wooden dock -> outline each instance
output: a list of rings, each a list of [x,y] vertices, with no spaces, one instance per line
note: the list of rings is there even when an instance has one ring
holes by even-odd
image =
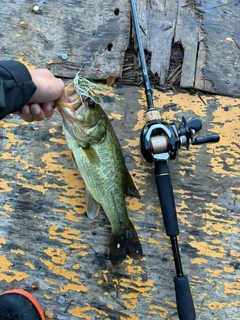
[[[134,38],[134,29],[131,23],[131,8],[129,0],[114,1],[110,0],[100,3],[94,0],[84,1],[71,0],[42,2],[43,6],[36,10],[36,4],[26,0],[14,2],[3,0],[0,4],[1,16],[0,27],[1,49],[1,59],[17,59],[33,67],[48,67],[55,75],[65,78],[73,78],[81,68],[83,76],[93,79],[105,79],[110,76],[120,79],[132,68],[133,79],[130,83],[138,83],[140,76],[137,49],[137,44],[135,40],[132,48],[128,46]],[[158,87],[174,87],[180,85],[184,88],[192,88],[227,96],[239,97],[240,87],[239,59],[240,51],[240,38],[239,27],[240,5],[238,0],[234,1],[225,0],[206,2],[202,1],[172,0],[153,0],[149,1],[136,1],[144,48],[149,58],[149,70]],[[126,53],[129,48],[133,58],[126,63]],[[125,79],[125,83],[129,83],[129,79]]]
[[[102,212],[93,222],[85,216],[85,191],[84,184],[73,164],[63,135],[60,116],[56,111],[52,118],[40,123],[24,123],[16,116],[10,116],[0,123],[1,148],[0,163],[1,168],[0,177],[1,226],[0,235],[1,248],[0,285],[1,290],[17,287],[29,290],[38,298],[44,309],[48,319],[177,319],[173,279],[175,273],[169,238],[165,234],[154,178],[152,165],[145,162],[139,150],[139,135],[144,123],[146,104],[143,90],[129,86],[115,87],[105,99],[104,107],[111,119],[122,146],[126,161],[141,196],[141,200],[127,198],[129,215],[138,232],[144,250],[144,261],[129,260],[114,268],[107,258],[110,236],[110,229],[106,216]],[[182,114],[188,119],[196,115],[203,119],[202,134],[217,132],[221,137],[219,144],[191,147],[190,151],[180,149],[178,159],[169,162],[171,171],[180,229],[180,245],[184,272],[188,275],[198,319],[240,319],[239,295],[240,291],[239,272],[240,259],[239,240],[239,127],[239,100],[217,96],[202,96],[185,94],[161,93],[154,91],[155,106],[161,109],[164,121],[180,121]]]
[[[1,219],[0,238],[0,291],[18,287],[29,291],[38,299],[44,310],[47,319],[63,320],[92,319],[128,320],[159,319],[178,320],[177,314],[173,279],[175,272],[169,238],[165,234],[155,183],[152,164],[146,162],[140,152],[139,137],[144,124],[144,114],[147,109],[144,90],[139,86],[121,84],[122,68],[138,77],[140,73],[137,65],[127,70],[125,51],[134,56],[129,47],[130,33],[130,5],[128,1],[113,2],[79,1],[45,1],[40,13],[33,12],[33,2],[21,0],[16,3],[3,0],[0,4],[2,18],[0,22],[1,59],[17,59],[33,67],[49,67],[56,75],[65,78],[66,85],[82,65],[84,76],[105,80],[110,74],[119,79],[105,96],[103,106],[110,118],[121,144],[127,166],[141,195],[141,199],[126,198],[129,215],[138,233],[144,252],[144,259],[140,261],[127,260],[115,268],[108,259],[110,227],[103,211],[92,222],[85,214],[85,186],[72,161],[62,130],[62,119],[56,110],[52,118],[41,122],[25,123],[14,114],[0,121],[0,215]],[[198,3],[168,0],[164,2],[164,15],[161,1],[139,1],[139,10],[143,35],[158,34],[162,41],[169,40],[169,62],[174,70],[178,66],[170,59],[173,38],[184,47],[184,58],[180,66],[179,80],[182,87],[205,90],[218,95],[189,90],[176,90],[176,85],[168,80],[169,74],[164,63],[156,64],[160,48],[156,47],[156,53],[144,39],[146,50],[153,51],[148,65],[157,81],[153,96],[155,107],[161,110],[163,120],[180,122],[183,115],[188,119],[198,115],[204,123],[199,135],[205,135],[213,132],[220,134],[220,143],[198,146],[191,146],[190,150],[181,149],[176,160],[169,161],[180,229],[179,243],[184,273],[188,276],[198,320],[240,320],[240,235],[239,219],[240,207],[239,126],[240,108],[239,89],[239,38],[235,20],[239,17],[239,2],[211,1],[211,8]],[[194,33],[187,34],[185,28],[192,32],[200,21],[205,27],[206,36],[204,41],[194,38]],[[219,23],[210,19],[210,12],[215,12],[217,17],[227,24],[219,29]],[[158,19],[162,32],[154,31]],[[147,24],[151,9],[153,17],[151,24]],[[184,21],[189,18],[189,24],[180,24],[180,18]],[[197,40],[197,44],[190,53],[190,48]],[[67,54],[68,60],[62,59],[62,54]],[[187,71],[195,76],[188,79]],[[167,48],[167,41],[161,48]],[[211,30],[210,23],[216,28]]]

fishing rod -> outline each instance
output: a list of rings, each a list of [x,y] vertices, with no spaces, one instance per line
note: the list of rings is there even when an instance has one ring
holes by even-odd
[[[135,1],[131,0],[131,4],[132,14],[138,46],[147,101],[148,109],[145,115],[146,123],[141,132],[140,141],[141,152],[146,161],[151,163],[154,162],[155,166],[154,170],[156,183],[166,234],[170,237],[175,266],[176,274],[174,278],[175,291],[178,315],[180,320],[192,320],[196,319],[196,315],[188,278],[184,275],[181,260],[178,243],[179,228],[173,191],[167,160],[171,160],[175,159],[179,149],[184,145],[188,150],[190,145],[198,145],[208,143],[217,143],[220,139],[219,134],[212,134],[207,136],[203,136],[195,138],[194,136],[202,127],[202,122],[200,118],[196,117],[188,121],[183,117],[179,126],[173,123],[168,123],[162,120],[160,112],[154,108],[152,96],[152,90],[150,85],[139,25]]]

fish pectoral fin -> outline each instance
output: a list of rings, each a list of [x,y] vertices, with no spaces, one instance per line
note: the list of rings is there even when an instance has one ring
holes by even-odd
[[[91,219],[93,220],[98,214],[100,209],[100,204],[97,203],[87,189],[86,190],[86,208],[87,216]]]
[[[97,154],[94,149],[94,148],[91,147],[91,145],[87,146],[86,148],[82,148],[82,149],[85,153],[88,159],[91,163],[92,164],[98,165],[99,163],[99,158]]]
[[[141,197],[138,191],[135,186],[132,178],[129,172],[126,167],[126,175],[127,185],[127,189],[126,194],[130,196],[133,196],[139,199],[141,198]]]
[[[74,164],[76,168],[77,169],[78,169],[75,157],[73,152],[71,151],[70,150],[71,154],[71,157]]]

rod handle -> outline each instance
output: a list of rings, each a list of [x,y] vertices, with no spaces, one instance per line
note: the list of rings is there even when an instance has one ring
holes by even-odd
[[[164,222],[166,233],[169,236],[175,236],[179,234],[179,230],[177,218],[176,209],[173,191],[170,175],[170,172],[166,161],[155,161],[155,179],[157,187],[160,203],[161,208]]]
[[[176,297],[178,316],[180,320],[194,320],[196,319],[196,315],[193,301],[189,284],[187,276],[177,277],[177,275],[174,279]]]

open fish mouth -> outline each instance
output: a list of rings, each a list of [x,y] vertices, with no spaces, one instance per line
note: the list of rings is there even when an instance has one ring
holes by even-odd
[[[62,116],[67,118],[71,123],[75,122],[74,119],[77,119],[78,114],[84,114],[86,110],[86,107],[84,101],[85,101],[85,97],[79,96],[75,89],[74,84],[72,83],[65,87],[64,94],[61,98],[55,101],[56,107],[57,105],[58,110]]]
[[[86,146],[93,142],[97,142],[99,141],[91,137],[91,131],[95,129],[98,125],[98,122],[91,128],[84,126],[81,115],[83,115],[86,111],[86,104],[85,104],[87,97],[81,96],[77,93],[75,89],[74,84],[70,84],[65,88],[63,96],[59,99],[55,101],[58,110],[62,117],[65,126],[68,130],[72,137],[80,141]]]
[[[96,92],[107,92],[108,89],[93,83],[80,75],[81,69],[76,75],[71,84],[66,87],[63,97],[62,97],[56,101],[56,104],[60,113],[66,116],[71,114],[71,117],[77,118],[77,116],[85,113],[86,109],[85,102],[88,98],[92,100],[97,104],[101,104],[103,100],[101,96]]]

